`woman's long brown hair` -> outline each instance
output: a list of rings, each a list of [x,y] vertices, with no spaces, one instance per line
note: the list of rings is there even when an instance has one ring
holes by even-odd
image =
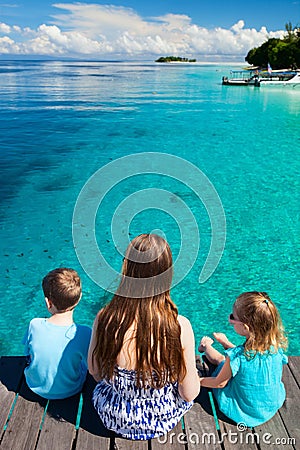
[[[170,296],[170,289],[172,277],[172,256],[170,248],[166,241],[159,236],[152,234],[143,234],[135,238],[130,244],[127,250],[122,269],[122,278],[118,289],[111,302],[102,309],[98,316],[98,324],[96,332],[96,345],[93,352],[93,358],[97,365],[100,377],[106,379],[112,379],[117,359],[124,343],[125,334],[134,323],[134,332],[131,338],[134,342],[136,367],[136,380],[137,386],[151,386],[159,389],[169,382],[182,381],[186,372],[180,335],[181,329],[178,320],[178,311]]]

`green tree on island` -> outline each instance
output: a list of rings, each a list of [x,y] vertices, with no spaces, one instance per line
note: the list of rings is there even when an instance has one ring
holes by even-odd
[[[251,49],[248,53],[245,59],[249,64],[261,67],[267,67],[268,62],[273,69],[280,69],[291,68],[293,69],[300,68],[300,30],[299,26],[293,27],[290,21],[285,25],[286,33],[283,39],[274,38],[270,38],[259,47]]]
[[[162,57],[158,58],[155,62],[163,63],[166,62],[196,62],[196,59],[189,59],[184,57],[168,56],[166,57]]]

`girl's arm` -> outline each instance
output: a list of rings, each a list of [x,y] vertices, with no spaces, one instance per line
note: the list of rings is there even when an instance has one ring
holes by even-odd
[[[93,351],[96,346],[96,332],[98,324],[98,313],[95,319],[92,330],[92,334],[89,347],[88,356],[88,368],[89,372],[97,382],[100,380],[99,373],[97,366],[94,359],[92,357]]]
[[[225,362],[220,372],[219,373],[216,377],[206,377],[200,378],[201,384],[202,387],[215,388],[221,388],[225,387],[228,382],[232,377],[232,373],[230,365],[230,359],[226,356]]]
[[[230,342],[226,335],[226,334],[219,332],[214,332],[213,335],[216,340],[222,345],[224,349],[234,348],[235,346],[234,344]]]
[[[197,371],[195,361],[195,342],[194,335],[191,324],[188,319],[182,316],[178,316],[178,320],[180,324],[181,328],[181,344],[182,344],[185,362],[187,372],[185,377],[182,381],[178,386],[179,393],[182,398],[187,401],[191,401],[195,399],[199,393],[200,389],[200,380]]]

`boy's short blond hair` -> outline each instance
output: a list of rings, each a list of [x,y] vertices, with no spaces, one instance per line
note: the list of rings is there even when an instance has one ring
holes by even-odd
[[[81,295],[81,282],[80,278],[78,274],[75,270],[68,268],[58,268],[51,271],[43,278],[42,285],[43,290],[44,294],[54,305],[58,311],[65,311],[75,306],[79,302]]]

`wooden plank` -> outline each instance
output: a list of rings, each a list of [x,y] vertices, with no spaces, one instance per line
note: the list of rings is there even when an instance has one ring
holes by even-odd
[[[285,404],[282,410],[281,410],[269,421],[255,428],[255,432],[259,435],[259,443],[261,450],[266,450],[273,446],[274,447],[279,450],[285,450],[283,449],[291,450],[295,448],[291,440],[291,438],[282,419],[281,412],[285,415],[284,409],[289,408],[289,405]],[[293,375],[295,379],[300,378],[300,357],[289,357],[289,362],[288,367],[284,367],[283,380],[286,386],[287,396],[289,397],[288,391],[290,390],[290,383]],[[295,405],[297,397],[297,395],[292,401]],[[293,383],[293,392],[297,392],[294,390],[296,387],[294,383]],[[298,399],[299,397],[299,391],[298,392]],[[297,388],[299,389],[299,383]]]
[[[300,414],[299,393],[299,387],[294,378],[289,367],[284,365],[283,372],[283,381],[285,386],[286,392],[286,399],[282,407],[279,411],[279,413],[284,423],[286,429],[290,438],[295,439],[296,443],[295,447],[300,444],[300,423],[299,418]]]
[[[148,441],[133,441],[120,438],[116,438],[115,441],[115,450],[148,450]]]
[[[279,413],[277,413],[272,419],[265,423],[261,425],[254,428],[254,431],[257,436],[260,450],[268,450],[273,447],[277,450],[291,450],[295,447],[287,442],[289,438],[284,425]]]
[[[75,426],[76,422],[80,394],[61,400],[54,400],[50,401],[47,409],[47,413],[44,419],[36,450],[52,450],[57,448],[59,442],[59,450],[71,450],[76,434]]]
[[[187,440],[188,449],[197,449],[220,450],[219,437],[216,427],[208,395],[208,390],[205,388],[201,388],[200,395],[190,411],[187,412],[184,417],[185,429]]]
[[[2,356],[0,360],[0,431],[1,429],[0,436],[6,423],[17,392],[20,385],[26,361],[25,357],[12,357]]]
[[[219,418],[220,430],[220,442],[222,442],[224,446],[225,450],[244,450],[245,448],[248,450],[257,450],[258,448],[256,444],[256,435],[253,433],[251,428],[247,428],[245,429],[237,427],[237,424],[230,423],[230,419],[224,421]]]
[[[39,433],[39,429],[43,414],[46,401],[32,392],[27,386],[23,381],[17,401],[2,441],[1,446],[6,450],[27,450],[35,448]]]
[[[78,431],[78,434],[76,444],[76,450],[108,450],[111,448],[110,445],[110,440],[111,439],[92,434],[85,430],[80,428]]]
[[[96,382],[89,373],[87,376],[86,382],[83,389],[82,396],[83,401],[80,422],[80,427],[78,430],[76,445],[76,450],[99,450],[97,449],[109,450],[111,441],[115,435],[114,433],[106,429],[102,423],[92,403],[92,395]]]
[[[181,422],[179,422],[172,430],[165,435],[155,439],[151,439],[151,450],[184,450],[184,447],[187,442],[185,432],[182,428]]]
[[[209,390],[206,388],[201,388],[200,393],[193,407],[184,417],[186,437],[188,449],[221,449],[219,442],[219,434],[216,428],[216,425],[209,396]],[[196,365],[199,376],[210,376],[213,369],[209,366],[209,361],[205,358],[196,355]]]
[[[288,366],[290,369],[300,389],[300,356],[297,357],[288,357]]]
[[[2,384],[0,384],[0,434],[0,438],[3,431],[5,425],[9,416],[9,414],[15,398],[15,393],[7,390],[7,388]]]
[[[41,432],[40,427],[46,401],[29,390],[24,380],[16,403],[2,440],[1,447],[6,450],[27,450],[36,448],[36,450],[51,450],[59,445],[59,450],[109,450],[113,448],[117,450],[182,450],[210,449],[237,450],[244,448],[266,450],[271,447],[277,450],[289,450],[296,449],[300,438],[299,422],[300,408],[299,401],[300,357],[289,357],[289,365],[284,367],[283,378],[287,393],[287,398],[281,410],[268,422],[252,430],[248,429],[242,433],[238,431],[236,425],[225,419],[216,407],[219,420],[220,431],[216,429],[207,389],[202,388],[199,397],[192,408],[184,417],[185,430],[181,428],[181,422],[169,433],[166,440],[156,439],[149,441],[132,441],[120,438],[104,427],[92,405],[91,398],[95,383],[89,376],[83,392],[83,403],[80,427],[76,434],[75,425],[78,401],[78,395],[70,399],[49,402],[49,406]],[[0,424],[4,425],[22,377],[25,361],[24,357],[0,357]],[[198,370],[205,374],[205,367],[197,357],[197,364]]]
[[[251,429],[247,429],[244,433],[242,431],[238,430],[236,424],[220,412],[216,401],[210,389],[206,392],[211,392],[211,397],[214,404],[215,412],[218,419],[218,425],[220,429],[216,430],[215,422],[210,419],[206,418],[207,423],[205,431],[201,432],[204,437],[205,433],[209,434],[205,442],[204,438],[202,444],[205,444],[209,446],[203,448],[212,448],[212,445],[218,446],[217,448],[224,448],[227,450],[240,450],[246,447],[242,443],[247,441],[247,450],[257,450],[257,446],[254,442]],[[205,356],[202,361],[202,367],[196,357],[198,371],[204,376],[210,376],[216,367],[208,361]],[[210,401],[206,399],[206,412],[212,414],[212,410],[210,404],[207,406]],[[208,443],[210,438],[211,444]]]
[[[223,414],[219,409],[217,401],[214,399],[215,408],[219,423],[220,429],[220,441],[223,445],[226,450],[244,450],[246,446],[247,450],[257,450],[257,442],[256,435],[252,431],[252,429],[247,427],[243,424],[237,424],[232,420]]]
[[[293,378],[300,379],[300,357],[289,357],[289,367],[293,370],[293,375],[288,368],[285,365],[283,378],[286,386],[286,390],[291,392],[287,396],[287,400],[281,410],[269,421],[259,427],[255,427],[252,431],[249,428],[242,432],[238,430],[236,425],[228,419],[228,421],[222,413],[221,414],[216,404],[216,411],[218,416],[220,427],[220,439],[224,446],[225,450],[241,450],[247,446],[247,450],[260,448],[262,450],[266,450],[274,445],[278,449],[293,449],[296,442],[300,442],[299,439],[299,404],[296,400],[299,396],[299,387]],[[295,410],[292,413],[291,409]]]

